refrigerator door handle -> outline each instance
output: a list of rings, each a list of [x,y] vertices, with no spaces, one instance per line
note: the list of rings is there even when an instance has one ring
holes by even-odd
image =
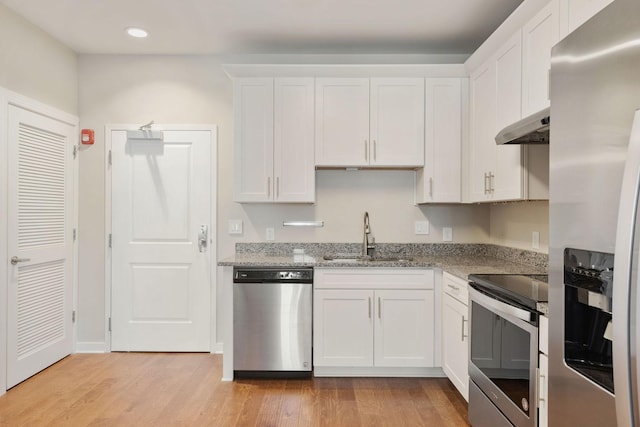
[[[638,298],[638,293],[633,288],[638,286],[637,264],[634,268],[635,259],[633,254],[634,240],[637,236],[636,223],[638,204],[638,197],[640,186],[640,110],[635,112],[623,177],[617,223],[614,268],[613,297],[613,363],[617,425],[623,427],[635,425],[634,420],[634,403],[637,397],[637,372],[636,367],[632,365],[631,353],[635,353],[635,339],[634,334],[638,333],[633,323],[636,318],[631,316],[639,306],[638,301],[631,298]]]

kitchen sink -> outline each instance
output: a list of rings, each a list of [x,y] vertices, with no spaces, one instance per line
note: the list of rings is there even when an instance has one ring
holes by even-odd
[[[409,257],[400,257],[390,256],[382,257],[384,256],[376,257],[375,256],[370,259],[370,261],[381,262],[408,262],[413,261],[413,258]]]
[[[369,256],[350,254],[336,254],[332,255],[324,255],[323,258],[324,260],[337,263],[358,263],[381,262],[406,262],[413,261],[413,258],[409,257],[391,256]]]

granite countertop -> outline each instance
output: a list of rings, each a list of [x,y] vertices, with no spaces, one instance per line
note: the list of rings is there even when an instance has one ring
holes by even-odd
[[[359,260],[325,260],[322,254],[357,254],[358,245],[348,244],[333,247],[327,244],[314,245],[288,244],[266,244],[258,243],[251,246],[237,246],[235,255],[217,262],[219,266],[249,267],[304,267],[327,268],[439,268],[466,281],[470,274],[546,274],[546,255],[529,251],[482,244],[413,244],[405,245],[397,244],[380,247],[379,257],[396,256],[402,259],[393,261]],[[290,245],[303,246],[305,254],[294,255]]]

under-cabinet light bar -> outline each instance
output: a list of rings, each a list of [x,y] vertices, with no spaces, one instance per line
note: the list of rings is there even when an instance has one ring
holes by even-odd
[[[283,221],[283,226],[307,227],[322,227],[324,226],[324,222],[322,221]]]

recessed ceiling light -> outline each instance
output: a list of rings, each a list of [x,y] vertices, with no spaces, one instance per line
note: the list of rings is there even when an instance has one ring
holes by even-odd
[[[126,29],[126,30],[129,35],[133,37],[140,38],[144,38],[148,36],[148,32],[146,30],[139,28],[134,27],[130,27]]]

